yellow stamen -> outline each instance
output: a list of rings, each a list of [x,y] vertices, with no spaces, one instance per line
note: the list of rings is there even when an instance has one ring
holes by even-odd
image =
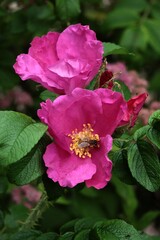
[[[91,155],[90,150],[92,148],[99,147],[99,143],[100,139],[98,134],[95,134],[93,133],[94,131],[89,123],[87,124],[83,124],[83,128],[82,131],[78,132],[78,130],[76,129],[70,134],[67,135],[72,139],[72,141],[70,145],[70,150],[75,152],[75,154],[81,158],[90,157],[91,159]]]

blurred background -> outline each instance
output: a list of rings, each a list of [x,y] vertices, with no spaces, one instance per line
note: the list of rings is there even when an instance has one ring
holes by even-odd
[[[0,0],[0,110],[14,110],[26,113],[35,119],[37,118],[36,111],[39,107],[41,100],[39,96],[43,89],[31,81],[27,81],[23,82],[15,73],[12,66],[15,62],[17,56],[21,53],[27,53],[33,37],[45,34],[49,31],[56,31],[60,32],[70,24],[79,23],[90,26],[90,28],[96,32],[97,38],[103,42],[113,42],[128,49],[132,55],[114,55],[107,58],[109,70],[115,73],[119,73],[118,78],[126,84],[134,96],[142,92],[149,91],[149,96],[147,102],[140,114],[140,121],[142,125],[147,123],[148,118],[151,113],[160,108],[160,0],[86,0],[26,0],[22,1]],[[159,193],[151,193],[139,187],[139,189],[113,178],[112,183],[104,189],[99,191],[84,188],[77,193],[73,190],[69,192],[66,196],[60,199],[54,207],[50,207],[45,213],[37,228],[40,226],[43,231],[57,230],[62,224],[74,218],[81,217],[94,217],[121,218],[132,224],[139,229],[144,229],[149,226],[149,230],[151,234],[159,234],[160,197]],[[41,186],[37,189],[32,189],[33,186],[22,187],[22,189],[17,190],[14,185],[9,184],[3,169],[1,169],[0,182],[0,229],[4,230],[4,223],[8,231],[15,232],[19,225],[16,220],[23,220],[31,207],[37,202],[41,194]],[[32,192],[31,200],[27,194]]]

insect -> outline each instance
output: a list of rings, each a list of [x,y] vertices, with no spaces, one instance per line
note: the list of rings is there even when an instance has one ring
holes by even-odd
[[[99,147],[98,142],[97,140],[83,139],[78,145],[79,148],[96,147]]]

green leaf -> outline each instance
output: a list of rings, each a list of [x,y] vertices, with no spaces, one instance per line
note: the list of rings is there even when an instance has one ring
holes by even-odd
[[[122,139],[117,139],[115,138],[113,142],[113,145],[112,150],[109,154],[109,158],[112,160],[113,164],[113,175],[114,175],[119,178],[122,182],[129,184],[135,184],[135,180],[132,176],[132,175],[128,166],[127,155],[127,151],[126,149],[129,143],[129,142],[127,139],[126,141]]]
[[[156,122],[160,122],[160,110],[155,111],[149,118],[149,122],[148,120],[149,125],[153,126]]]
[[[136,222],[136,228],[140,230],[142,230],[151,224],[155,219],[156,218],[160,215],[160,211],[150,211],[146,213]]]
[[[102,222],[97,223],[94,228],[90,233],[91,238],[89,239],[100,240],[122,240],[141,240],[141,239],[140,235],[132,225],[128,224],[122,220],[115,219],[117,220],[110,220]]]
[[[113,43],[107,42],[109,43],[103,42],[104,53],[103,56],[105,56],[105,57],[109,55],[118,54],[132,54],[128,52],[128,50],[123,47],[120,46]]]
[[[144,23],[146,28],[148,32],[149,38],[149,42],[152,47],[156,52],[160,54],[160,43],[159,45],[160,39],[160,33],[159,29],[160,21],[159,19],[153,20],[147,19]]]
[[[153,18],[160,19],[160,13],[159,15],[160,9],[160,2],[158,1],[154,1],[156,2],[152,3],[151,14],[153,17]]]
[[[150,141],[154,144],[159,148],[160,148],[160,110],[155,111],[150,117],[149,120],[149,125],[151,126],[148,130],[146,134]]]
[[[139,12],[133,11],[135,10],[129,7],[130,8],[126,8],[120,9],[122,8],[117,8],[113,10],[108,13],[106,18],[105,23],[106,24],[108,29],[122,28],[124,27],[131,26],[136,23],[139,18],[138,13]]]
[[[149,128],[146,134],[149,140],[154,144],[160,149],[160,127],[159,122],[158,122],[154,124],[154,126]]]
[[[27,8],[25,12],[27,20],[25,23],[26,23],[26,27],[25,31],[32,33],[33,33],[34,37],[36,35],[40,35],[45,34],[50,25],[52,24],[55,19],[56,16],[55,15],[53,3],[50,2],[52,1],[47,1],[46,3],[42,5],[38,4],[33,4],[28,8]],[[24,22],[22,22],[22,27],[24,27]],[[20,17],[19,21],[19,23],[21,19]],[[24,16],[24,13],[23,14]],[[24,32],[24,29],[23,30]]]
[[[68,232],[58,238],[58,240],[73,240],[74,234],[73,232]]]
[[[143,138],[146,134],[149,128],[149,126],[147,125],[142,127],[137,130],[136,131],[133,136],[134,140],[137,141],[138,139]]]
[[[117,178],[113,177],[112,179],[112,183],[114,184],[116,191],[122,201],[122,205],[125,215],[130,222],[134,222],[135,220],[135,212],[138,206],[138,202],[136,197],[135,190],[133,186],[130,186],[118,180]]]
[[[119,92],[121,92],[127,102],[131,97],[131,93],[129,89],[125,84],[125,83],[119,80],[114,81],[115,84],[113,90]]]
[[[112,153],[111,158],[113,162],[113,174],[117,177],[123,182],[129,184],[135,184],[135,181],[131,174],[130,170],[128,166],[127,155],[127,151],[124,149],[119,149],[121,150]]]
[[[87,230],[93,227],[95,223],[101,220],[102,219],[98,218],[94,217],[96,218],[84,218],[79,220],[75,223],[75,227],[74,228],[75,232],[79,232],[85,230]]]
[[[37,18],[41,20],[41,19],[45,21],[46,19],[50,19],[52,17],[53,19],[54,8],[53,4],[50,2],[46,2],[46,4],[41,5],[43,6],[38,6],[34,5],[32,5],[38,9],[36,9],[37,11]]]
[[[39,142],[31,151],[31,152],[27,154],[27,155],[17,162],[12,164],[8,167],[8,175],[9,181],[17,185],[24,185],[29,183],[41,176],[44,172],[45,168],[44,167],[43,158],[43,154],[49,141],[44,137]]]
[[[80,3],[79,0],[56,0],[56,9],[60,19],[64,21],[68,21],[73,18],[77,17],[79,15],[81,11],[80,7]]]
[[[30,17],[33,21],[33,25],[35,19],[40,21],[41,20],[45,21],[51,18],[53,18],[54,8],[53,4],[50,2],[46,2],[45,4],[41,5],[35,4],[31,5],[28,9],[26,9],[27,16],[30,21]]]
[[[36,240],[58,240],[58,234],[53,232],[49,232],[42,234],[40,237],[36,238]]]
[[[116,8],[123,8],[121,9],[126,8],[130,8],[135,11],[139,12],[143,10],[145,10],[143,9],[147,6],[147,2],[144,0],[136,0],[132,1],[128,0],[121,0],[121,1],[116,3]]]
[[[9,240],[23,240],[21,239],[28,240],[36,240],[37,238],[40,234],[40,232],[38,231],[33,230],[30,230],[26,231],[21,231],[14,234],[13,234]]]
[[[77,234],[76,235],[74,238],[74,240],[89,240],[89,234],[90,230],[84,230],[82,231]]]
[[[61,234],[63,234],[67,232],[73,232],[74,231],[74,227],[75,223],[80,219],[75,219],[73,220],[72,220],[68,222],[61,226],[60,231]]]
[[[133,51],[136,49],[138,49],[145,50],[149,41],[149,36],[147,28],[143,24],[136,26],[131,26],[125,29],[121,37],[120,44],[121,45]]]
[[[10,210],[10,214],[7,214],[5,218],[5,225],[8,229],[12,229],[20,227],[20,223],[23,222],[24,222],[28,215],[29,210],[24,206],[22,205],[14,205],[8,210]]]
[[[45,101],[48,99],[51,99],[53,102],[58,96],[58,95],[54,93],[47,90],[44,91],[40,94],[40,98]]]
[[[19,113],[11,111],[0,111],[0,127],[1,125],[0,132],[0,164],[6,166],[16,162],[22,158],[22,157],[26,156],[37,143],[47,130],[47,126],[41,123],[36,123],[29,117],[21,113]]]
[[[132,143],[129,148],[128,151],[128,162],[130,170],[133,176],[143,187],[152,192],[156,191],[159,189],[160,185],[160,163],[157,155],[152,145],[142,140],[138,140],[136,143]]]

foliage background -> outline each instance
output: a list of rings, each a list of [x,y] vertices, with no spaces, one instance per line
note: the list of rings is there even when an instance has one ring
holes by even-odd
[[[18,54],[27,52],[30,43],[34,36],[40,36],[50,31],[61,31],[70,24],[79,23],[86,24],[97,33],[97,38],[104,42],[112,42],[125,47],[135,55],[116,55],[107,57],[108,62],[122,61],[126,63],[128,69],[135,69],[145,77],[149,82],[149,89],[160,101],[160,71],[159,67],[160,49],[160,2],[157,0],[136,0],[132,1],[128,0],[87,0],[54,0],[50,1],[38,0],[11,1],[7,0],[0,1],[0,67],[0,92],[4,94],[17,85],[32,95],[34,105],[25,109],[26,113],[36,119],[36,110],[39,106],[41,100],[39,96],[43,90],[40,86],[38,89],[32,81],[22,82],[14,72],[12,67]],[[103,190],[86,189],[83,185],[71,190],[66,189],[58,200],[45,211],[36,228],[44,233],[52,231],[59,232],[59,228],[68,221],[79,218],[90,217],[95,220],[107,218],[108,219],[118,218],[123,219],[137,228],[137,229],[142,230],[153,222],[157,232],[160,227],[159,221],[160,209],[160,196],[159,192],[151,193],[139,186],[127,185],[113,176],[112,182]],[[8,182],[4,169],[1,168],[0,183],[0,228],[2,233],[6,231],[12,233],[16,232],[21,223],[26,217],[29,210],[20,204],[16,206],[12,203],[10,194],[14,186]],[[44,175],[44,184],[46,181],[46,187],[51,185],[56,196],[52,197],[52,193],[47,193],[54,199],[61,195],[61,190],[57,185],[53,185]],[[74,224],[72,224],[65,229],[72,230]],[[9,109],[16,110],[13,104]],[[38,180],[32,183],[37,186]],[[40,183],[39,190],[43,188]],[[65,233],[65,231],[62,227],[61,231]],[[4,234],[3,239],[7,238]]]

